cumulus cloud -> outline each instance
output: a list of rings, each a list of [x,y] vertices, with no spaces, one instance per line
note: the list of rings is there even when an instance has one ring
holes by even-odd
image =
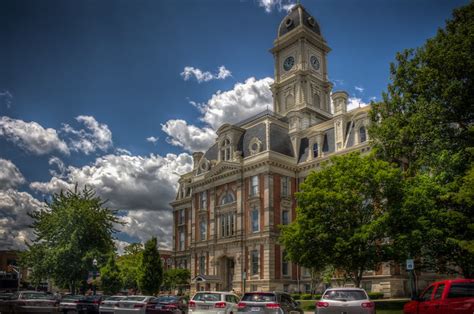
[[[192,78],[193,77],[199,82],[197,83],[205,82],[213,80],[221,80],[226,79],[226,78],[231,76],[231,72],[222,65],[218,69],[218,73],[214,74],[208,71],[202,71],[201,69],[190,66],[186,66],[181,74],[180,74],[183,78],[186,81]]]
[[[108,155],[97,158],[94,163],[81,167],[67,166],[65,178],[53,177],[47,182],[31,182],[30,188],[41,193],[48,194],[58,192],[62,189],[71,189],[76,182],[81,189],[86,184],[94,189],[101,198],[108,201],[107,206],[113,209],[121,210],[126,213],[123,218],[127,225],[118,227],[122,231],[145,242],[153,235],[157,236],[164,245],[171,242],[172,222],[170,202],[175,198],[177,187],[178,174],[189,172],[192,168],[192,156],[184,153],[179,155],[171,154],[164,156],[152,154],[148,156]],[[133,230],[138,227],[144,230]]]
[[[278,10],[279,12],[283,11],[287,11],[288,12],[292,9],[295,4],[294,1],[273,0],[258,0],[258,2],[259,6],[264,8],[264,9],[267,13],[271,13],[274,9]]]
[[[3,116],[0,119],[0,136],[13,143],[25,151],[38,155],[43,155],[54,151],[58,151],[69,155],[69,149],[66,143],[58,137],[58,134],[55,129],[49,128],[44,128],[39,124],[33,121],[31,122],[26,122],[22,120],[9,118],[11,117]]]
[[[112,138],[112,133],[106,124],[100,124],[93,116],[88,116],[80,115],[75,118],[77,122],[84,125],[85,129],[76,130],[68,124],[63,124],[62,131],[70,136],[69,145],[71,150],[84,152],[85,154],[89,154],[98,150],[106,151],[113,145]]]
[[[4,159],[0,158],[0,190],[4,190],[15,187],[24,183],[25,183],[25,179],[19,169],[9,160]]]
[[[348,104],[347,109],[348,111],[356,108],[363,107],[368,105],[367,103],[363,102],[361,98],[353,97],[349,97],[348,100]]]
[[[205,151],[215,142],[216,134],[214,130],[208,127],[200,128],[193,125],[188,125],[186,121],[177,119],[178,120],[170,120],[162,125],[162,130],[168,135],[167,142],[175,146],[183,147],[186,150],[190,152],[199,151]]]
[[[151,136],[149,137],[148,138],[147,136],[146,141],[151,143],[153,144],[156,144],[157,141],[158,143],[159,137]]]
[[[25,249],[26,247],[25,242],[31,242],[35,237],[33,230],[29,227],[33,221],[26,213],[40,209],[44,204],[25,192],[20,192],[13,189],[7,189],[5,190],[0,190],[0,247],[12,249]]]
[[[56,167],[56,169],[50,169],[49,171],[52,176],[56,176],[61,178],[64,177],[66,170],[66,169],[65,165],[61,159],[55,156],[53,156],[49,158],[48,164],[51,166]]]

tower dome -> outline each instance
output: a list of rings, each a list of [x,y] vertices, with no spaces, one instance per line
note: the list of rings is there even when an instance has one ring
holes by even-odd
[[[318,35],[321,35],[319,25],[314,17],[309,14],[306,10],[301,4],[296,4],[291,10],[288,15],[284,18],[280,24],[278,31],[278,38],[288,33],[297,28],[301,25],[306,28],[312,31]]]

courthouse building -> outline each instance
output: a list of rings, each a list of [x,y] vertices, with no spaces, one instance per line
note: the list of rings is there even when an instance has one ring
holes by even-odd
[[[224,124],[218,129],[216,142],[205,152],[194,152],[193,157],[193,170],[181,176],[176,200],[171,203],[174,215],[173,258],[175,266],[190,269],[192,280],[192,290],[225,290],[246,291],[269,290],[304,291],[309,289],[310,278],[307,270],[283,259],[284,248],[278,244],[279,226],[287,224],[294,220],[296,205],[294,195],[299,185],[310,172],[318,169],[322,163],[331,157],[356,151],[363,153],[369,151],[367,128],[369,106],[347,111],[348,95],[345,91],[332,91],[333,85],[328,79],[328,69],[327,56],[330,50],[317,21],[298,3],[281,22],[271,51],[275,62],[275,79],[271,88],[273,95],[273,111],[267,111],[235,124]],[[407,282],[405,274],[400,275],[400,267],[387,264],[372,272],[367,273],[362,285],[368,290],[385,292],[387,296],[405,294]]]

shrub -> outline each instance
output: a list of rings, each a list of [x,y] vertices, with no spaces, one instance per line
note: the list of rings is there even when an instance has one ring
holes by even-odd
[[[297,293],[293,294],[291,294],[291,297],[295,300],[301,300],[301,295]]]
[[[379,299],[383,299],[384,295],[383,293],[379,292],[369,292],[367,293],[370,299],[374,300]]]
[[[300,299],[303,300],[312,300],[313,298],[311,294],[302,294]]]

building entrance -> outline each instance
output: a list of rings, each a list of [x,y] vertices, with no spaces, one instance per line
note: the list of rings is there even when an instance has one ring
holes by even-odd
[[[222,290],[225,291],[231,291],[233,287],[234,267],[234,259],[230,257],[226,256],[222,257],[219,264],[221,265],[220,268],[220,277],[222,281]]]

